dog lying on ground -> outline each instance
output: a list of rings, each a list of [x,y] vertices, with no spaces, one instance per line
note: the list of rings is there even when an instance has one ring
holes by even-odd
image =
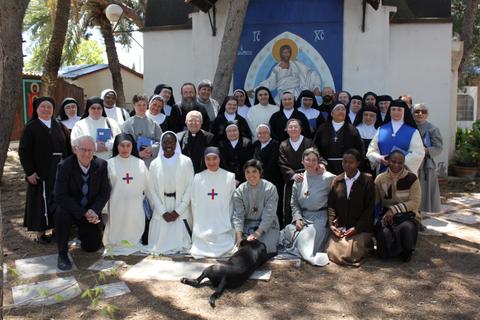
[[[225,288],[236,288],[241,286],[252,274],[255,270],[269,260],[276,253],[267,254],[265,245],[257,239],[251,241],[241,240],[238,251],[229,258],[228,261],[207,267],[198,278],[194,279],[182,278],[180,282],[195,287],[200,287],[201,283],[204,278],[210,279],[201,285],[206,285],[210,284],[215,290],[213,294],[209,297],[209,303],[212,308],[215,308],[215,302],[221,295]]]

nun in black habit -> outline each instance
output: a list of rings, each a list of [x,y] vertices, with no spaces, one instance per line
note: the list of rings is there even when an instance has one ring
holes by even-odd
[[[252,132],[251,132],[247,122],[243,117],[238,114],[238,103],[237,99],[233,96],[227,96],[224,100],[219,110],[216,118],[213,122],[211,128],[211,133],[214,134],[217,141],[224,139],[226,137],[225,132],[226,125],[230,121],[238,121],[238,126],[241,136],[250,139],[252,138]]]
[[[346,120],[347,122],[356,126],[360,123],[361,123],[362,119],[360,115],[360,112],[364,106],[363,100],[361,96],[357,95],[353,95],[355,96],[352,96],[347,107],[347,113]]]
[[[360,167],[360,171],[371,174],[374,180],[376,176],[376,170],[371,169],[370,161],[366,157],[366,153],[371,142],[377,131],[377,126],[376,124],[378,116],[378,110],[375,106],[367,105],[362,108],[359,113],[355,125],[363,141],[364,145],[364,152],[363,156],[364,158]]]
[[[225,127],[225,136],[218,143],[221,155],[221,166],[222,168],[235,174],[235,179],[238,183],[237,186],[241,183],[246,181],[243,169],[244,164],[253,157],[253,146],[250,139],[242,136],[239,129],[239,125],[237,121],[228,121]]]
[[[21,137],[19,148],[19,153],[20,161],[24,170],[28,184],[24,218],[24,225],[28,231],[38,231],[36,242],[45,243],[50,242],[50,238],[45,235],[46,230],[53,228],[53,217],[56,207],[53,197],[53,190],[56,176],[57,164],[64,158],[68,156],[72,153],[69,130],[57,120],[53,118],[53,114],[55,107],[55,100],[49,97],[40,97],[33,102],[33,112],[31,120],[27,123]]]
[[[271,134],[272,138],[278,141],[282,141],[289,138],[289,136],[286,131],[286,125],[289,119],[298,119],[301,123],[302,131],[302,135],[308,138],[312,138],[312,133],[310,129],[310,125],[308,120],[304,114],[295,108],[295,98],[292,93],[287,91],[282,94],[281,99],[280,110],[274,113],[270,118],[269,123],[271,130]]]
[[[326,158],[328,163],[327,168],[328,171],[336,175],[340,174],[343,170],[342,163],[343,157],[343,153],[347,150],[351,148],[358,150],[363,156],[364,152],[364,145],[359,133],[355,126],[345,121],[346,115],[346,108],[342,103],[337,103],[333,108],[329,118],[330,120],[319,127],[314,138],[314,144],[318,149],[322,157]]]
[[[154,91],[154,95],[160,95],[167,101],[161,111],[163,113],[167,116],[167,122],[170,130],[176,133],[183,131],[185,124],[182,118],[181,112],[176,104],[174,96],[172,87],[166,84],[160,84],[156,86]]]
[[[318,111],[319,107],[315,96],[313,92],[309,90],[303,90],[300,94],[295,103],[295,108],[299,111],[303,113],[308,120],[311,134],[310,138],[313,137],[318,127],[326,121],[323,116],[319,110]]]

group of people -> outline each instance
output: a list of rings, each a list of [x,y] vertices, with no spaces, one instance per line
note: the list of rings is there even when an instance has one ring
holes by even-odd
[[[82,248],[87,251],[97,251],[102,245],[119,255],[128,246],[154,255],[191,254],[194,258],[230,256],[241,239],[257,239],[264,243],[268,252],[282,251],[298,256],[315,265],[324,265],[325,256],[336,263],[358,266],[372,249],[384,258],[400,256],[407,262],[412,256],[421,222],[421,211],[439,211],[439,191],[434,159],[442,150],[442,139],[438,129],[428,121],[428,107],[424,104],[413,105],[408,95],[395,100],[369,92],[362,97],[343,91],[334,94],[333,88],[323,88],[320,105],[314,93],[305,89],[298,97],[283,91],[279,107],[266,87],[256,88],[253,107],[246,91],[238,88],[220,104],[212,98],[212,83],[204,79],[198,86],[186,82],[181,88],[181,101],[176,104],[171,86],[161,84],[156,87],[152,96],[134,95],[132,112],[116,105],[116,92],[111,89],[104,90],[100,97],[88,98],[82,117],[78,101],[66,97],[55,116],[55,101],[48,96],[34,100],[32,118],[26,125],[20,142],[19,153],[28,184],[24,221],[28,230],[37,232],[36,242],[47,243],[52,239],[45,232],[53,227],[59,251],[58,267],[65,270],[72,267],[67,254],[71,225],[76,223]]]

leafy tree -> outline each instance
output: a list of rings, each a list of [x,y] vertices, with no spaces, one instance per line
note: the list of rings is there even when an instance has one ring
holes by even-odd
[[[70,20],[67,30],[61,63],[65,65],[78,64],[76,60],[78,56],[80,43],[89,37],[89,28],[99,28],[104,40],[110,70],[112,74],[113,86],[117,93],[117,105],[124,106],[123,82],[121,78],[120,65],[115,45],[116,42],[130,48],[131,40],[128,32],[133,29],[134,25],[139,29],[143,28],[143,19],[145,7],[145,0],[124,0],[120,2],[111,0],[71,0]],[[29,70],[40,70],[46,58],[45,54],[50,45],[50,35],[54,32],[53,23],[51,18],[55,12],[55,5],[59,0],[32,0],[32,4],[28,9],[27,17],[25,18],[24,29],[33,41],[33,45],[29,50],[33,54],[28,64]],[[123,18],[118,24],[117,29],[118,33],[114,33],[111,25],[105,15],[105,8],[112,3],[117,3],[124,9]]]
[[[459,37],[464,43],[464,49],[462,61],[458,70],[465,75],[469,67],[476,66],[480,63],[480,14],[478,8],[480,0],[452,0],[452,10],[453,28],[454,36]]]
[[[78,52],[76,56],[73,64],[77,65],[80,64],[101,64],[105,63],[103,56],[105,52],[105,47],[97,41],[92,39],[87,40],[83,39],[79,45]]]

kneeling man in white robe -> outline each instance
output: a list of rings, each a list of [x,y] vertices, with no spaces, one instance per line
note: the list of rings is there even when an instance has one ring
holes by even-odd
[[[231,222],[233,210],[232,196],[235,190],[235,175],[232,173],[220,168],[220,153],[218,148],[214,147],[208,147],[204,153],[204,159],[207,169],[195,175],[191,189],[191,203],[193,219],[193,229],[191,254],[194,258],[211,257],[219,257],[231,254],[234,247],[235,239],[235,233]]]

